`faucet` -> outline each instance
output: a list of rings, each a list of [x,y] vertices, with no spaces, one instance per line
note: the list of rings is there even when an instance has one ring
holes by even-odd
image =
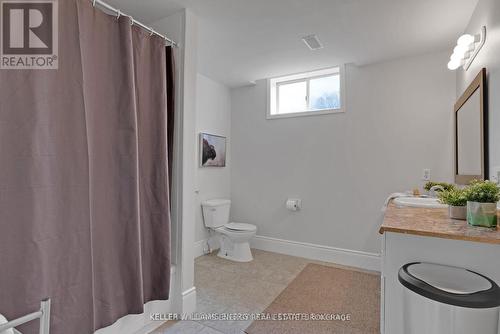
[[[433,197],[433,198],[437,197],[437,192],[440,191],[444,191],[444,188],[440,185],[433,185],[429,190],[429,197]]]

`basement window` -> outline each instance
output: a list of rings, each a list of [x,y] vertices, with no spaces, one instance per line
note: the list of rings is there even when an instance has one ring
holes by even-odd
[[[268,80],[268,108],[267,117],[268,119],[303,116],[317,115],[342,112],[344,111],[342,97],[344,93],[343,76],[343,70],[340,65],[336,67],[304,73],[274,78]]]

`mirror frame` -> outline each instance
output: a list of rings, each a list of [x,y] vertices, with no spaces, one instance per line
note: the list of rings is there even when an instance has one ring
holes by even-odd
[[[486,69],[482,68],[481,70],[457,101],[454,106],[454,165],[455,183],[464,185],[475,179],[484,180],[488,175],[488,135],[487,108],[486,73]],[[460,175],[458,172],[458,113],[460,109],[479,88],[480,90],[480,123],[482,126],[480,130],[481,132],[481,175]]]

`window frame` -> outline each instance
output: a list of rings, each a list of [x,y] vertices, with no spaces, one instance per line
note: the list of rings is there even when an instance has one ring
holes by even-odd
[[[344,113],[345,111],[345,79],[344,75],[345,69],[345,65],[339,65],[333,67],[312,71],[267,79],[267,106],[266,119],[275,119],[297,117],[321,115],[329,114]],[[279,87],[288,84],[303,82],[306,82],[306,102],[307,108],[309,108],[310,98],[310,81],[315,79],[332,76],[334,75],[338,75],[340,80],[339,89],[340,108],[334,109],[309,109],[299,112],[278,114],[279,108]]]

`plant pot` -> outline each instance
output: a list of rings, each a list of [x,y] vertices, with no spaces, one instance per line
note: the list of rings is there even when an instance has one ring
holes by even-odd
[[[497,227],[497,203],[487,203],[473,202],[467,201],[467,220],[468,224],[473,226],[492,227]]]
[[[455,206],[449,205],[449,216],[451,219],[466,220],[467,218],[467,207],[465,206]]]

